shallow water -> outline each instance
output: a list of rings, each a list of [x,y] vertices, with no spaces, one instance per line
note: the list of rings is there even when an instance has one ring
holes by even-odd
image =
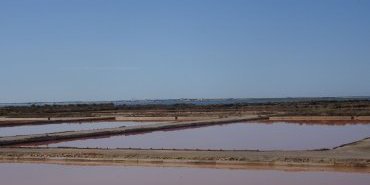
[[[294,150],[309,149],[332,148],[347,143],[353,142],[370,136],[370,124],[332,124],[328,125],[322,124],[300,124],[280,122],[270,123],[247,122],[245,123],[239,123],[211,126],[187,129],[164,131],[157,131],[143,134],[111,136],[112,137],[67,141],[58,143],[44,144],[40,146],[46,146],[55,147],[59,146],[78,147],[105,148],[154,148],[159,149],[163,148],[172,149],[221,149],[240,150],[244,149],[257,150]]]
[[[36,134],[48,133],[57,132],[69,131],[88,130],[93,129],[112,128],[126,126],[131,126],[143,124],[148,124],[150,123],[134,122],[83,122],[81,123],[62,123],[56,124],[34,125],[21,126],[5,127],[0,127],[0,137],[9,136],[21,135]]]
[[[216,185],[266,185],[270,184],[283,185],[317,185],[322,184],[329,185],[367,185],[370,181],[370,175],[366,173],[321,172],[303,171],[300,172],[268,170],[241,170],[219,169],[197,168],[180,168],[172,167],[168,168],[160,167],[117,166],[79,166],[65,165],[43,164],[4,163],[0,165],[0,174],[1,184],[8,185],[64,185],[68,184],[81,185],[120,185],[124,184],[135,185],[162,184],[160,185],[189,184]]]

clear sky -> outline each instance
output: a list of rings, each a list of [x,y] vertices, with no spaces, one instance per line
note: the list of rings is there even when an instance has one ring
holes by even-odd
[[[361,96],[370,95],[370,0],[258,0],[252,1],[222,0],[129,0],[0,0],[0,102],[64,101],[87,100],[152,99],[177,98],[235,98],[268,97],[333,96]]]

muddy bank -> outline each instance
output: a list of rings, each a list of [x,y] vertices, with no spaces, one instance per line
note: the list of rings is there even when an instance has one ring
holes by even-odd
[[[370,116],[273,116],[268,118],[270,119],[268,120],[275,121],[370,121]]]
[[[205,120],[221,118],[218,116],[205,116],[201,117],[197,116],[186,116],[188,117],[180,116],[168,116],[162,117],[164,116],[158,117],[152,117],[154,116],[148,117],[149,116],[145,117],[121,116],[117,116],[115,117],[116,121],[141,121],[145,122],[162,121],[190,121]]]
[[[68,117],[63,117],[65,118],[0,118],[0,127],[11,126],[29,125],[33,125],[52,124],[62,123],[79,122],[83,122],[102,121],[114,121],[116,117],[76,117],[72,118]]]
[[[257,166],[273,168],[284,168],[288,169],[303,168],[307,168],[333,170],[338,170],[349,169],[366,172],[370,172],[370,137],[359,141],[344,145],[331,150],[281,151],[233,151],[207,150],[155,150],[133,149],[90,149],[68,148],[0,148],[0,162],[28,162],[26,161],[53,163],[63,163],[65,162],[79,164],[126,164],[144,165],[151,164],[160,164],[164,166],[169,166],[173,165],[186,166],[190,165],[195,166],[200,166],[205,165],[209,167],[226,168],[249,168],[252,166]]]
[[[178,121],[190,121],[207,120],[214,119],[232,117],[236,116],[212,116],[208,115],[202,116],[176,116],[172,115],[168,116],[124,116],[108,115],[110,116],[87,117],[74,117],[42,118],[0,118],[0,127],[16,126],[29,125],[36,125],[51,124],[62,123],[81,122],[104,121],[125,121],[144,122],[155,122]]]
[[[49,141],[64,140],[69,139],[84,138],[101,136],[105,136],[121,134],[132,133],[140,133],[153,131],[167,129],[183,128],[190,127],[210,125],[216,124],[227,123],[231,123],[241,121],[262,120],[268,118],[256,116],[243,116],[245,117],[228,118],[208,120],[199,121],[181,122],[169,122],[138,126],[123,127],[115,128],[102,129],[90,130],[76,131],[60,132],[44,134],[36,134],[32,135],[18,136],[0,137],[0,146],[20,144],[36,142]]]

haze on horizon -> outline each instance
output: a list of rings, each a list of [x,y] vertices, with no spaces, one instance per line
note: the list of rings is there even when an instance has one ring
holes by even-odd
[[[64,1],[60,0],[39,0],[27,1],[1,0],[0,8],[0,103],[106,100],[193,98],[242,98],[283,97],[348,96],[370,96],[370,1],[361,0],[351,1],[339,0],[317,1],[270,0],[256,1],[233,0],[229,1],[207,0],[172,1],[128,0],[124,1],[112,0],[103,1],[93,0]]]

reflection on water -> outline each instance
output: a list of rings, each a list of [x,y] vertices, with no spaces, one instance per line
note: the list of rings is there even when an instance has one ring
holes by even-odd
[[[178,168],[174,167],[168,168],[159,167],[115,166],[80,166],[44,164],[17,164],[5,163],[0,165],[0,174],[1,184],[12,185],[64,185],[68,184],[79,185],[120,185],[124,184],[135,185],[159,184],[163,185],[186,184],[217,185],[266,185],[270,184],[285,185],[317,185],[322,184],[329,185],[367,185],[370,181],[370,175],[365,173],[322,172],[303,171],[299,172],[293,172],[270,170],[239,170],[217,169],[195,168]]]
[[[132,122],[83,122],[81,123],[62,123],[58,124],[36,125],[19,126],[9,127],[0,127],[0,137],[9,136],[21,135],[36,134],[48,133],[57,132],[69,131],[86,130],[93,129],[112,128],[124,126],[131,126],[143,124],[148,124],[150,123]]]
[[[245,122],[247,123],[238,123],[186,129],[166,131],[158,131],[149,133],[132,135],[122,135],[103,138],[98,138],[60,142],[41,146],[57,147],[56,146],[104,148],[154,148],[159,149],[163,148],[172,149],[232,149],[239,150],[243,149],[274,150],[291,150],[308,149],[331,148],[347,143],[359,140],[370,136],[370,124],[344,124],[336,125],[314,124],[297,124],[281,122],[271,123]]]

